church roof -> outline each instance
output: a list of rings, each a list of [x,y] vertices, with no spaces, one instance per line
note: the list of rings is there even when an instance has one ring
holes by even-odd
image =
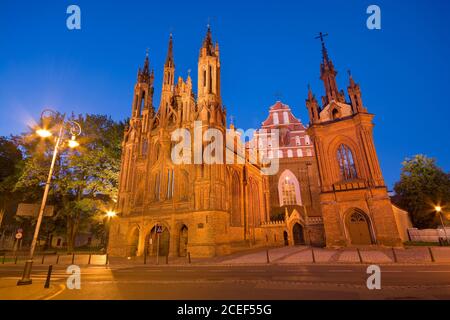
[[[282,103],[281,101],[277,101],[274,105],[270,107],[269,114],[268,118],[262,123],[262,130],[269,127],[280,126],[287,126],[291,130],[305,130],[304,126],[299,119],[294,116],[291,109],[288,105]],[[286,124],[284,113],[287,112],[287,116],[289,121]],[[276,120],[274,117],[278,117],[278,124]],[[277,114],[276,116],[273,114]]]

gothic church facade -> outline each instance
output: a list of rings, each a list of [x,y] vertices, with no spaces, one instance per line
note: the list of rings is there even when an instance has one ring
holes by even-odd
[[[222,103],[220,77],[221,64],[219,46],[213,42],[209,27],[199,53],[197,94],[194,94],[191,78],[175,80],[175,63],[171,36],[164,68],[161,98],[157,110],[153,104],[154,74],[147,55],[143,68],[138,71],[129,126],[125,129],[117,209],[119,216],[111,223],[108,251],[111,256],[129,256],[156,255],[207,257],[222,255],[256,246],[265,246],[307,244],[321,246],[380,245],[396,246],[401,244],[392,208],[383,179],[372,139],[372,116],[363,106],[359,87],[351,78],[348,90],[351,102],[346,102],[344,94],[337,90],[336,72],[324,46],[321,77],[325,84],[326,95],[320,106],[310,90],[306,102],[310,117],[310,124],[308,128],[295,118],[288,107],[279,102],[271,110],[271,115],[263,125],[263,129],[279,128],[281,133],[277,149],[272,149],[267,139],[257,133],[242,155],[233,149],[230,155],[235,159],[244,156],[244,161],[235,161],[229,164],[174,164],[171,155],[174,145],[170,135],[177,129],[185,129],[194,136],[196,130],[216,129],[225,140],[230,133],[226,125],[226,110]],[[251,149],[269,158],[279,157],[280,169],[276,175],[268,176],[262,173],[260,164],[249,161],[245,155]],[[233,138],[238,150],[245,149],[237,133]],[[273,123],[274,113],[286,121]],[[223,150],[223,160],[229,155],[229,150]]]

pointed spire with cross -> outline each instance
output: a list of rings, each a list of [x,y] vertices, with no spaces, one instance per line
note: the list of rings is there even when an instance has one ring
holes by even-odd
[[[322,51],[323,57],[324,62],[328,63],[329,61],[328,53],[326,48],[324,38],[328,36],[328,33],[323,34],[325,33],[320,32],[319,35],[314,39],[320,39],[322,47]]]

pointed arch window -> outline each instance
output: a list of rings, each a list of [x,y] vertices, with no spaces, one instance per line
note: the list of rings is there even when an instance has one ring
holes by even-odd
[[[173,198],[174,190],[174,171],[173,169],[169,169],[168,171],[167,184],[167,199],[171,199]]]
[[[302,205],[300,189],[300,185],[295,175],[291,171],[287,170],[279,177],[278,188],[279,200],[280,206],[298,205]]]
[[[155,176],[154,196],[154,199],[158,201],[160,200],[160,173],[157,173]]]
[[[353,155],[351,149],[346,145],[342,144],[338,149],[337,154],[338,164],[339,162],[340,173],[343,180],[349,180],[356,179],[357,177],[357,173]]]
[[[289,177],[286,177],[282,184],[282,205],[285,206],[292,205],[296,205],[296,196],[295,185],[293,181],[290,181]]]

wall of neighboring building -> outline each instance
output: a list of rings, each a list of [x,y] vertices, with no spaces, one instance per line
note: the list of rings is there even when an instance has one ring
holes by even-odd
[[[408,212],[399,208],[392,204],[392,208],[394,212],[395,218],[397,225],[400,237],[403,242],[409,241],[408,229],[412,228],[413,226],[409,216]]]

